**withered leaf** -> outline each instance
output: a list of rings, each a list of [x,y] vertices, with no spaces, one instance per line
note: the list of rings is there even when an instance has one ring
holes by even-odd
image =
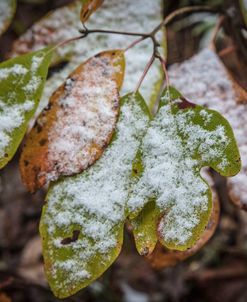
[[[79,66],[53,94],[48,105],[39,116],[33,128],[29,134],[21,155],[20,164],[20,169],[22,178],[28,189],[33,192],[43,185],[48,181],[57,179],[59,176],[75,174],[85,169],[99,158],[111,139],[117,119],[119,110],[119,89],[122,83],[124,72],[124,53],[120,50],[113,50],[100,53]]]
[[[82,23],[84,23],[88,20],[92,13],[98,9],[102,4],[105,1],[103,0],[84,0],[83,3],[82,8],[80,14],[80,18]]]

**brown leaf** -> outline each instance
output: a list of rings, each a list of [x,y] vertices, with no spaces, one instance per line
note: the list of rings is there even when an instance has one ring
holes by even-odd
[[[0,293],[0,302],[10,302],[13,301],[9,298],[11,297],[9,297],[4,293],[2,293],[4,292]]]
[[[165,248],[159,243],[157,245],[153,253],[147,257],[148,262],[150,263],[153,268],[157,269],[161,269],[169,266],[173,266],[177,264],[177,263],[186,259],[197,253],[208,241],[213,235],[215,231],[218,224],[219,219],[220,207],[218,198],[215,190],[212,190],[213,194],[213,206],[209,222],[202,236],[193,247],[185,251],[181,251],[169,250]]]
[[[80,14],[80,18],[82,23],[85,23],[89,18],[94,11],[95,11],[103,4],[104,0],[85,0],[82,7]]]
[[[38,118],[33,128],[29,134],[22,152],[20,162],[20,168],[22,179],[29,190],[33,192],[49,181],[58,179],[59,176],[66,175],[72,175],[82,171],[95,162],[100,156],[110,141],[116,125],[119,109],[119,95],[118,91],[123,81],[124,69],[124,53],[120,50],[111,50],[99,54],[91,58],[81,65],[73,72],[72,72],[63,85],[58,88],[52,95],[48,105],[42,112]]]

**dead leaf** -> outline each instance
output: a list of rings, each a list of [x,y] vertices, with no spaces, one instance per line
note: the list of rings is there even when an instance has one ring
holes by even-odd
[[[103,4],[104,0],[85,0],[82,7],[80,15],[81,22],[84,23],[88,20],[92,13],[95,11]]]
[[[0,302],[10,302],[13,301],[9,298],[11,297],[9,297],[4,293],[0,293]]]
[[[23,181],[29,190],[33,192],[49,181],[58,179],[59,176],[66,175],[72,175],[80,172],[96,161],[100,156],[110,141],[116,125],[119,109],[119,89],[122,83],[124,72],[124,56],[122,50],[112,50],[98,54],[79,66],[53,94],[47,107],[43,110],[27,138],[20,160],[20,170]]]

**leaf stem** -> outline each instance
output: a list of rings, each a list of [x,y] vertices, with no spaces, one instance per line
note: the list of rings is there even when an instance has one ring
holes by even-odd
[[[146,66],[142,75],[139,81],[138,82],[137,87],[136,85],[135,94],[138,91],[143,81],[152,65],[155,59],[154,55],[152,55]]]
[[[66,44],[86,37],[91,34],[97,33],[106,34],[111,34],[131,36],[140,37],[134,41],[124,49],[125,52],[134,47],[134,46],[147,39],[151,39],[153,43],[153,52],[151,57],[147,64],[141,77],[138,83],[135,92],[139,89],[145,77],[152,65],[156,58],[160,61],[165,77],[166,85],[169,86],[169,79],[166,66],[166,62],[167,60],[163,58],[158,50],[160,45],[155,36],[159,30],[163,27],[167,25],[177,17],[186,13],[201,12],[201,11],[208,12],[218,13],[219,11],[215,8],[205,5],[198,5],[196,6],[190,6],[181,8],[174,11],[164,18],[162,22],[155,27],[151,32],[147,33],[132,32],[111,30],[103,29],[88,29],[83,23],[83,29],[79,30],[82,35],[70,39],[57,44],[54,48],[65,45]]]
[[[101,29],[95,29],[91,30],[86,27],[78,31],[83,34],[83,37],[85,37],[89,35],[90,34],[96,33],[111,34],[123,35],[134,36],[139,36],[148,38],[150,35],[147,33],[130,32],[124,31],[107,30]]]

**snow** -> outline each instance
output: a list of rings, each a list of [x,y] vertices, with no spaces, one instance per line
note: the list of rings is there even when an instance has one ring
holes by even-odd
[[[34,109],[35,103],[32,98],[34,93],[40,85],[40,78],[36,74],[37,70],[43,59],[44,54],[40,54],[33,57],[30,68],[28,69],[27,65],[17,63],[10,67],[6,67],[6,63],[3,63],[4,67],[0,68],[0,78],[2,87],[2,94],[0,91],[0,157],[7,156],[6,151],[13,139],[13,132],[19,127],[26,122],[25,119],[27,113]],[[8,85],[11,80],[12,90],[5,93],[5,90]]]
[[[151,2],[148,0],[139,0],[135,1],[129,0],[120,1],[116,0],[105,0],[102,6],[92,15],[87,23],[88,28],[108,29],[143,32],[150,32],[161,20],[162,0],[156,0]],[[67,7],[58,9],[47,18],[35,25],[23,35],[13,48],[12,57],[22,52],[39,49],[50,43],[55,44],[78,35],[78,29],[82,27],[79,18],[81,3],[79,0],[76,5],[71,5],[69,10]],[[70,72],[89,57],[104,50],[110,49],[125,48],[137,37],[132,37],[121,35],[92,34],[86,38],[62,47],[58,48],[59,56],[62,57],[69,54],[73,54],[69,63],[63,70],[53,74],[47,82],[38,112],[45,107],[51,95],[65,80]],[[133,91],[152,53],[152,43],[148,40],[137,45],[126,53],[126,73],[125,80],[123,85],[122,94]],[[155,62],[143,83],[140,91],[148,103],[153,95],[154,91],[154,87],[161,78],[161,73],[159,63]],[[162,40],[162,34],[160,34],[158,39]]]
[[[63,87],[61,87],[55,92],[50,104],[50,110],[44,111],[40,116],[37,122],[45,128],[45,136],[41,137],[47,142],[47,147],[44,152],[48,165],[39,171],[38,177],[44,176],[47,181],[58,179],[60,175],[70,175],[75,174],[85,169],[97,160],[108,144],[111,138],[115,128],[119,111],[119,96],[116,78],[121,78],[122,72],[119,68],[119,63],[121,63],[123,58],[122,53],[116,52],[114,57],[111,52],[107,52],[95,57],[89,59],[85,64],[81,64],[69,77],[66,81]],[[43,147],[39,145],[36,152],[40,152]],[[32,139],[27,145],[32,144]],[[35,128],[32,132],[36,133]]]
[[[247,206],[247,146],[246,126],[247,124],[247,105],[246,100],[242,103],[239,102],[239,94],[235,89],[233,83],[228,74],[223,64],[214,52],[209,49],[204,49],[192,58],[180,64],[175,64],[169,69],[169,73],[171,84],[176,86],[184,95],[186,97],[196,103],[218,111],[228,120],[232,127],[238,144],[242,161],[242,171],[237,175],[227,179],[228,187],[233,198]]]
[[[200,222],[200,213],[207,211],[209,207],[208,186],[200,176],[199,172],[202,165],[216,158],[227,161],[224,155],[224,149],[229,143],[224,130],[223,126],[217,126],[212,130],[208,130],[198,124],[194,124],[192,120],[196,115],[193,109],[187,110],[181,110],[176,114],[172,113],[172,106],[168,103],[159,110],[155,118],[151,123],[146,135],[145,135],[142,146],[144,172],[134,188],[128,203],[131,212],[136,212],[143,207],[146,202],[151,198],[155,198],[161,213],[166,213],[160,223],[159,228],[160,233],[167,243],[171,241],[181,245],[185,244],[191,237],[194,229]],[[206,119],[210,121],[212,115],[203,110],[200,112]],[[194,157],[197,152],[202,156],[199,160]]]
[[[19,64],[15,64],[15,65],[9,68],[1,68],[0,76],[0,80],[4,80],[8,78],[10,76],[21,76],[25,75],[28,71],[28,69],[24,67],[25,66]]]
[[[9,0],[1,0],[0,3],[0,33],[4,30],[5,26],[5,24],[8,20],[10,17],[12,13],[12,10],[11,5]]]
[[[54,249],[56,253],[65,251],[67,248],[67,255],[71,261],[68,276],[61,285],[58,281],[56,286],[60,287],[65,286],[76,280],[76,273],[82,270],[88,271],[87,266],[92,258],[99,253],[105,257],[103,262],[107,260],[112,249],[115,248],[118,239],[114,227],[122,223],[125,219],[125,206],[127,201],[131,179],[132,167],[132,162],[139,146],[139,141],[138,137],[143,135],[148,125],[148,118],[144,116],[141,109],[133,96],[129,96],[128,101],[124,103],[121,109],[121,114],[117,125],[116,138],[106,150],[103,155],[92,167],[76,177],[67,178],[53,186],[48,195],[46,210],[43,220],[48,230],[50,245],[48,252]],[[60,246],[56,235],[58,230],[70,231],[74,224],[77,228],[81,229],[84,235],[75,242],[66,245]],[[57,257],[52,270],[55,282],[62,261]],[[81,275],[82,283],[89,276],[85,275],[84,279]],[[72,248],[73,254],[69,252]]]

